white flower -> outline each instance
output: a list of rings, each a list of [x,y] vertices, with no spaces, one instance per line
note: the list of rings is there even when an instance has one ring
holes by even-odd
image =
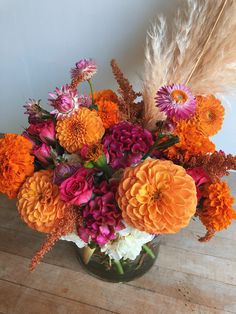
[[[82,248],[88,244],[86,243],[75,233],[71,233],[65,236],[63,236],[59,239],[73,242],[80,248]]]
[[[126,259],[135,260],[136,258],[140,253],[143,245],[151,241],[156,236],[138,230],[129,226],[126,226],[128,227],[118,232],[119,236],[115,241],[111,241],[102,247],[101,248],[101,252],[105,252],[105,254],[109,255],[110,258],[115,260]]]

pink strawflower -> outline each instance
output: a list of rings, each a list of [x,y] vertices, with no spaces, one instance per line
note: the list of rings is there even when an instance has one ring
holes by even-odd
[[[109,186],[105,183],[101,185],[102,190],[97,189],[96,193],[101,194],[90,201],[82,210],[82,216],[84,220],[84,225],[77,228],[78,234],[83,241],[87,243],[93,241],[99,245],[102,246],[111,240],[114,240],[116,237],[116,232],[120,231],[125,227],[122,222],[122,218],[121,211],[118,207],[115,198],[115,191],[109,190]]]
[[[210,177],[208,175],[203,168],[199,167],[195,167],[197,168],[187,169],[186,172],[194,179],[197,191],[197,196],[198,200],[200,200],[202,196],[202,194],[200,186],[203,184],[211,181]]]
[[[34,123],[41,122],[42,120],[50,117],[50,113],[42,108],[41,108],[40,104],[40,100],[38,101],[37,101],[33,99],[29,99],[29,100],[23,107],[26,109],[25,114],[27,114],[29,115],[28,119],[29,123]]]
[[[56,88],[54,92],[55,93],[49,93],[49,94],[52,98],[53,99],[49,99],[50,105],[54,107],[56,109],[50,113],[55,114],[57,118],[58,119],[62,118],[67,115],[70,114],[79,107],[78,102],[78,96],[76,90],[70,88],[69,85],[65,85],[60,88],[62,89]]]
[[[46,143],[55,142],[56,140],[56,135],[55,128],[54,124],[52,120],[45,120],[43,121],[38,123],[30,124],[30,125],[26,130],[27,133],[32,136],[38,138],[43,142]]]
[[[78,206],[86,203],[91,199],[93,191],[93,170],[81,167],[71,176],[62,182],[60,186],[60,195],[62,200],[69,203],[69,204],[76,205]]]
[[[189,118],[195,112],[196,108],[196,100],[189,90],[185,85],[181,84],[171,84],[173,85],[164,86],[159,89],[155,98],[157,107],[166,114],[168,118],[185,119]]]
[[[76,63],[75,68],[72,68],[71,71],[71,76],[72,80],[80,81],[80,82],[88,80],[90,80],[92,77],[97,71],[97,67],[95,61],[91,59],[83,59]]]
[[[109,162],[112,168],[116,169],[119,168],[125,168],[139,162],[145,153],[146,154],[150,149],[150,148],[154,143],[152,135],[148,130],[143,128],[138,125],[133,124],[126,121],[123,121],[113,126],[107,130],[106,134],[103,138],[102,142],[105,148],[109,155]]]
[[[78,96],[78,102],[79,106],[86,107],[90,107],[92,104],[92,100],[90,96],[86,95],[82,95]]]
[[[36,145],[36,143],[33,138],[29,135],[27,131],[24,131],[21,135],[27,139],[31,142],[33,146],[32,145],[33,149]]]
[[[44,143],[40,144],[42,145],[37,145],[34,147],[32,152],[33,154],[42,164],[47,165],[52,161],[51,151],[51,147],[47,145]]]

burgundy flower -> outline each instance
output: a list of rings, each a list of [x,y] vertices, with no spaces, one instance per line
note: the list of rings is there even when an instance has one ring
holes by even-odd
[[[74,174],[78,168],[77,166],[71,165],[67,163],[59,163],[54,170],[53,182],[58,185],[59,185],[66,179]]]
[[[116,237],[116,232],[121,230],[125,227],[122,222],[122,217],[121,212],[116,203],[115,198],[115,194],[112,192],[108,192],[102,196],[97,196],[88,203],[82,210],[82,216],[84,219],[84,226],[78,226],[78,234],[83,241],[87,243],[93,241],[99,245],[104,245],[111,240],[114,240]]]
[[[90,169],[88,169],[81,167],[71,176],[62,182],[60,186],[60,195],[62,200],[69,203],[69,204],[78,205],[78,206],[86,203],[91,199],[93,190],[93,175],[94,171]]]
[[[34,147],[32,152],[35,157],[42,163],[45,165],[48,165],[52,160],[51,151],[51,147],[45,144],[45,143],[41,143],[43,144],[37,145]]]
[[[150,149],[154,142],[151,134],[148,130],[141,127],[137,125],[125,121],[117,124],[108,129],[106,134],[103,139],[103,144],[109,155],[109,161],[111,165],[115,169],[120,168],[124,168],[137,163],[141,160],[142,156],[147,153]]]
[[[30,125],[26,130],[27,133],[31,135],[39,138],[42,142],[46,143],[50,142],[54,142],[56,139],[56,135],[55,128],[54,124],[52,120],[46,120],[38,123],[32,124],[30,124]]]

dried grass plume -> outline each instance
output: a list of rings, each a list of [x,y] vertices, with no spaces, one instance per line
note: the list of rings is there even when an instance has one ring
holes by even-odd
[[[185,0],[183,6],[179,9],[170,29],[167,24],[166,18],[159,16],[149,32],[147,38],[145,53],[145,69],[143,79],[143,83],[144,87],[143,92],[145,108],[145,121],[147,126],[153,126],[155,120],[163,119],[155,105],[154,98],[157,91],[162,85],[173,83],[188,83],[189,87],[194,94],[212,94],[225,92],[236,88],[236,1],[232,0],[216,0],[212,1],[200,0]]]

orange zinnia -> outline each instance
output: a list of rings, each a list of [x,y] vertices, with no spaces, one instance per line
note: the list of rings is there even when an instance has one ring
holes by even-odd
[[[48,233],[52,232],[59,222],[64,216],[67,205],[60,199],[59,191],[59,187],[52,182],[53,175],[53,171],[49,170],[42,170],[38,172],[35,172],[33,176],[28,178],[23,185],[18,195],[17,207],[22,219],[28,224],[28,226],[38,231]]]
[[[232,207],[234,200],[230,193],[230,190],[226,182],[222,181],[218,181],[211,184],[205,186],[203,193],[203,195],[205,198],[203,205],[203,209],[201,209],[197,212],[201,221],[205,226],[208,231],[220,231],[228,227],[231,223],[233,219],[236,219],[236,211]]]
[[[26,177],[31,175],[34,170],[34,157],[30,154],[32,149],[32,143],[24,137],[20,135],[12,134],[6,134],[4,138],[0,139],[0,192],[6,194],[10,198],[15,198],[21,185],[25,181]]]
[[[131,167],[126,169],[118,188],[117,198],[118,204],[122,211],[122,215],[125,221],[130,225],[142,231],[154,234],[169,233],[176,233],[182,228],[188,225],[191,218],[195,213],[197,204],[196,190],[194,180],[188,175],[183,167],[176,165],[170,161],[157,160],[151,159],[147,159],[135,167]]]
[[[221,128],[223,123],[224,117],[224,107],[222,106],[220,101],[212,95],[207,95],[209,96],[198,96],[196,97],[197,103],[196,117],[198,122],[197,123],[198,128],[207,136],[212,136],[216,134]]]
[[[96,111],[92,111],[84,107],[82,107],[72,115],[64,118],[63,120],[58,120],[56,127],[57,137],[61,146],[65,148],[69,153],[75,153],[82,148],[83,145],[91,145],[97,143],[102,137],[105,131],[101,119],[98,115]]]

